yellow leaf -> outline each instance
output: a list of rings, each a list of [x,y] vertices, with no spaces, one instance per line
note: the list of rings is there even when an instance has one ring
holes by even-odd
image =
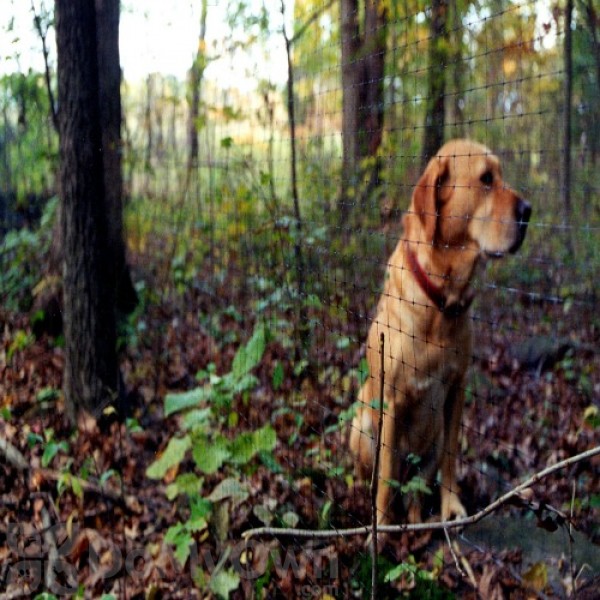
[[[517,69],[517,61],[513,59],[509,58],[508,58],[503,61],[503,70],[506,77],[512,76],[516,71]]]
[[[522,576],[525,581],[533,588],[537,591],[541,592],[546,588],[548,581],[547,566],[543,563],[539,562],[532,565]]]
[[[589,427],[593,429],[600,427],[600,410],[594,405],[590,405],[584,410],[583,415],[583,420],[585,424]]]
[[[67,533],[69,539],[72,539],[73,533],[73,525],[74,519],[78,517],[78,511],[73,510],[69,515],[67,519],[66,525],[66,529]]]

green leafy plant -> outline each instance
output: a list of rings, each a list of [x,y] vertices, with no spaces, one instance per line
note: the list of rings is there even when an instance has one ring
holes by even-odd
[[[435,559],[436,564],[431,572],[420,566],[411,554],[407,560],[387,570],[384,577],[385,582],[390,583],[398,581],[402,581],[404,585],[401,587],[406,587],[405,596],[416,599],[441,600],[449,600],[455,597],[453,594],[439,585],[437,581],[437,577],[440,570],[440,560],[443,565],[443,557],[436,556]]]
[[[44,468],[48,467],[57,455],[61,452],[67,454],[69,450],[69,446],[67,442],[63,440],[61,442],[54,439],[54,429],[48,429],[44,431],[44,441],[43,439],[44,449],[41,460],[41,464]]]
[[[138,299],[137,305],[131,313],[118,320],[118,334],[117,343],[119,348],[123,348],[127,347],[134,348],[138,347],[140,343],[147,331],[147,318],[149,306],[153,304],[157,299],[157,294],[149,285],[148,287],[143,279],[135,283],[135,288]]]
[[[240,583],[240,575],[233,569],[226,569],[225,564],[231,553],[231,549],[227,547],[209,576],[203,569],[197,568],[193,576],[194,583],[201,589],[208,589],[218,598],[228,599],[230,594],[237,589]]]
[[[188,519],[182,522],[177,523],[169,528],[164,538],[166,542],[174,546],[174,554],[178,561],[183,565],[186,563],[190,553],[190,546],[193,540],[193,535],[198,532],[204,531],[208,526],[208,521],[211,511],[211,503],[203,499],[196,493],[188,494],[190,510]]]
[[[9,362],[16,352],[22,351],[32,344],[34,340],[34,336],[30,334],[23,330],[19,330],[16,331],[7,351],[7,358]]]
[[[593,405],[589,405],[583,412],[583,420],[584,424],[592,429],[600,429],[600,410],[597,406]]]
[[[48,250],[51,238],[51,233],[58,202],[58,198],[53,198],[45,204],[39,228],[33,231],[26,228],[9,231],[0,242],[0,299],[8,310],[30,310],[33,300],[33,289],[40,282],[41,274],[42,257]]]
[[[437,581],[443,566],[443,552],[438,552],[434,557],[434,563],[431,571],[418,564],[413,556],[409,555],[406,561],[395,564],[382,554],[377,557],[378,570],[378,597],[382,600],[402,598],[408,598],[420,600],[451,600],[455,596]],[[364,597],[369,597],[371,593],[371,573],[372,563],[371,554],[361,555],[358,567],[352,581],[353,587]]]
[[[276,432],[269,423],[253,431],[235,432],[238,423],[237,414],[231,411],[233,400],[240,395],[245,402],[251,390],[257,386],[258,380],[251,372],[261,361],[268,339],[268,330],[262,325],[258,325],[247,343],[238,349],[229,372],[219,376],[213,364],[197,374],[201,385],[191,391],[166,395],[164,404],[165,416],[179,415],[180,432],[169,440],[164,451],[147,469],[146,474],[150,479],[163,479],[171,469],[179,469],[184,461],[192,459],[193,471],[182,472],[167,486],[166,494],[169,499],[186,498],[188,507],[185,518],[168,529],[164,540],[174,546],[176,559],[182,564],[186,563],[194,537],[208,528],[209,521],[213,524],[218,536],[225,536],[228,519],[227,512],[221,511],[222,506],[234,507],[249,497],[249,489],[242,477],[257,456],[270,457],[276,443]],[[240,584],[235,573],[220,568],[213,571],[207,585],[218,596],[225,597]],[[217,472],[224,473],[225,477],[209,492],[206,478]],[[196,578],[206,583],[206,577],[199,573]]]

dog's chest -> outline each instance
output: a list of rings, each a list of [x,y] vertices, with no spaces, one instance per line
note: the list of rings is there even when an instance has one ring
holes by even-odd
[[[467,369],[470,350],[470,334],[469,330],[463,330],[459,334],[449,338],[453,343],[443,343],[439,340],[433,339],[424,340],[407,344],[405,339],[402,345],[403,353],[403,359],[400,364],[400,371],[396,375],[397,384],[404,389],[406,401],[415,407],[420,406],[429,411],[441,411],[452,386],[462,379]]]
[[[418,455],[423,456],[430,452],[433,440],[438,438],[444,427],[444,418],[452,387],[458,383],[463,375],[458,361],[449,360],[429,365],[430,369],[423,372],[415,370],[411,373],[405,371],[404,392],[399,398],[404,404],[400,409],[400,419],[403,424],[401,431],[400,439],[405,441],[400,444],[407,444],[405,449]]]
[[[379,334],[383,333],[385,344],[385,378],[395,392],[396,401],[406,405],[426,405],[430,411],[442,408],[451,387],[462,378],[468,367],[471,344],[471,334],[468,319],[464,317],[456,319],[447,319],[439,312],[427,311],[425,320],[422,310],[397,303],[391,303],[385,295],[387,301],[380,304],[377,320],[370,332],[369,346],[376,348]],[[369,362],[372,373],[378,373],[377,365],[379,358],[375,353],[371,353]]]
[[[405,369],[405,383],[407,395],[420,404],[425,404],[430,408],[439,408],[444,402],[450,388],[460,376],[462,371],[459,361],[451,357],[447,360],[422,362],[420,367],[418,366],[412,369]]]

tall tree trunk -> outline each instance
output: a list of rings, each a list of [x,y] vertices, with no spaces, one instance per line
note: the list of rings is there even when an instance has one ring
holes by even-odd
[[[360,9],[358,0],[341,0],[340,8],[343,103],[342,122],[343,154],[342,173],[341,212],[347,214],[350,210],[351,203],[357,199],[349,191],[356,188],[363,177],[361,162],[368,157],[375,157],[382,142],[384,106],[384,70],[386,50],[386,34],[387,14],[383,0],[364,0],[364,26],[361,34],[359,17]],[[371,190],[377,183],[380,165],[377,159],[372,169],[367,192]]]
[[[105,196],[107,210],[109,245],[112,265],[115,275],[117,309],[125,313],[130,313],[137,305],[137,296],[126,260],[126,254],[123,236],[123,217],[122,142],[121,135],[122,113],[120,89],[121,81],[121,74],[119,48],[119,30],[120,8],[119,0],[95,0],[96,12],[97,44],[99,85],[100,116],[102,135],[102,150]]]
[[[290,39],[285,28],[285,2],[281,0],[281,10],[283,21],[282,33],[285,41],[287,62],[287,105],[290,134],[291,170],[291,188],[293,203],[295,222],[294,251],[294,258],[299,300],[298,323],[298,330],[300,345],[296,345],[296,361],[300,360],[302,356],[306,356],[309,345],[310,330],[308,324],[307,308],[304,300],[306,293],[304,259],[302,242],[303,234],[303,223],[300,208],[300,202],[297,179],[296,119],[294,96],[294,74]]]
[[[44,62],[44,72],[46,89],[48,96],[51,120],[55,131],[58,131],[58,116],[52,83],[49,59],[49,53],[47,41],[47,37],[49,26],[51,22],[51,18],[48,13],[42,8],[38,14],[34,1],[31,0],[31,7],[34,17],[34,25],[40,38],[42,46],[42,51]]]
[[[67,410],[72,419],[82,409],[96,411],[118,395],[119,375],[116,350],[115,289],[111,265],[103,167],[100,97],[95,0],[56,0],[56,36],[57,40],[60,155],[60,189],[62,208],[65,345],[64,391]]]
[[[445,73],[448,60],[448,35],[447,28],[448,0],[433,0],[431,6],[428,77],[428,91],[426,103],[426,111],[424,129],[424,136],[422,152],[422,163],[424,167],[433,155],[434,156],[444,141],[445,117],[445,92],[446,88]]]
[[[146,92],[143,122],[143,127],[146,135],[146,139],[144,155],[144,171],[146,175],[150,173],[152,169],[152,160],[155,144],[153,134],[152,111],[155,104],[154,78],[152,74],[149,74],[146,79]],[[145,187],[148,187],[147,182]]]
[[[571,29],[573,6],[573,0],[567,0],[564,21],[564,104],[563,172],[563,182],[562,195],[563,211],[566,221],[570,220],[571,212],[571,198],[570,194],[571,180],[571,131],[572,77],[573,73],[572,64],[572,33]]]
[[[190,107],[188,131],[188,154],[188,177],[193,168],[198,165],[199,143],[198,137],[202,80],[206,64],[206,58],[205,43],[208,0],[202,0],[202,5],[200,21],[200,30],[198,38],[198,47],[197,52],[190,70]]]
[[[341,0],[340,13],[341,25],[342,97],[342,155],[341,210],[343,214],[350,213],[350,191],[355,185],[356,167],[359,160],[358,142],[359,122],[358,110],[360,105],[359,92],[360,73],[358,67],[357,57],[360,46],[360,38],[358,0]]]
[[[489,9],[491,12],[491,18],[489,22],[489,28],[487,32],[485,49],[486,53],[486,104],[487,118],[494,121],[499,107],[503,102],[504,86],[500,86],[503,79],[503,66],[505,51],[505,35],[502,17],[508,9],[510,5],[510,0],[489,0]]]
[[[453,88],[453,101],[452,105],[453,111],[453,137],[465,137],[464,93],[464,80],[467,70],[466,63],[463,56],[464,50],[462,18],[463,14],[461,8],[466,11],[466,7],[460,6],[458,2],[454,2],[452,6],[452,40],[450,41],[451,53]]]
[[[595,63],[596,77],[596,86],[600,89],[600,37],[598,33],[598,14],[593,4],[593,0],[587,0],[585,8],[587,24],[591,37],[592,44]],[[590,142],[593,163],[595,164],[597,159],[598,153],[600,146],[600,141],[594,136],[590,136],[589,142]],[[598,109],[598,103],[596,102],[593,107],[593,119],[600,119],[600,115]]]
[[[387,33],[386,22],[386,14],[383,2],[376,0],[365,0],[365,30],[363,47],[365,52],[363,77],[360,83],[363,90],[364,103],[360,110],[365,114],[361,121],[364,125],[364,138],[361,145],[361,156],[375,156],[382,140],[384,115],[384,74]]]
[[[365,0],[365,8],[364,61],[363,78],[361,82],[363,103],[361,109],[362,114],[361,123],[364,132],[360,150],[360,158],[372,157],[375,159],[370,171],[367,188],[362,195],[362,205],[379,182],[379,175],[381,168],[381,161],[377,154],[383,140],[384,108],[384,90],[385,60],[387,40],[387,14],[383,0]]]

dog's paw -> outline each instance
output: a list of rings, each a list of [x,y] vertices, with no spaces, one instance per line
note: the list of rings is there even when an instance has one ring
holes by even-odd
[[[461,519],[467,517],[467,512],[460,500],[457,494],[452,492],[443,495],[442,499],[441,516],[444,522],[456,519]]]

